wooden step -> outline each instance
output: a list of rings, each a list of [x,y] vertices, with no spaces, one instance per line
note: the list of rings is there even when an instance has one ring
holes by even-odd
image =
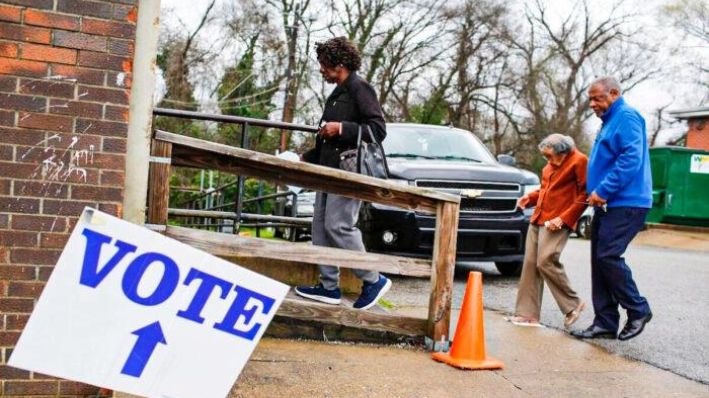
[[[167,226],[161,233],[172,238],[196,248],[217,256],[226,257],[260,258],[275,260],[285,260],[309,264],[326,264],[346,268],[370,270],[391,274],[418,277],[430,277],[432,268],[430,262],[424,260],[395,256],[373,253],[360,252],[279,241],[233,235],[174,226]]]
[[[351,297],[343,297],[343,302],[339,305],[331,305],[301,298],[295,295],[291,290],[279,309],[277,315],[289,318],[320,323],[340,325],[351,328],[388,332],[398,335],[409,336],[425,336],[427,325],[427,319],[400,315],[377,306],[367,310],[359,310],[352,307],[353,301]]]

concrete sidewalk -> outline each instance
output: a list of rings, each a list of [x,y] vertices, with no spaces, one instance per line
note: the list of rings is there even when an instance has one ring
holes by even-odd
[[[429,353],[415,348],[407,347],[267,339],[262,340],[231,392],[231,397],[507,397],[709,397],[709,386],[682,377],[646,364],[617,356],[593,345],[574,339],[556,329],[516,327],[505,321],[502,314],[486,310],[485,317],[488,354],[503,361],[506,367],[499,371],[462,371],[431,360]]]

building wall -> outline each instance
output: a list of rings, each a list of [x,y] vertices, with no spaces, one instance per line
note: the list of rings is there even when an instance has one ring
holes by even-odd
[[[0,4],[0,396],[82,396],[98,394],[98,388],[8,367],[7,360],[82,209],[87,205],[120,217],[124,189],[126,140],[137,6],[136,0],[95,1],[77,0],[3,0]]]
[[[700,118],[690,119],[688,122],[688,132],[686,146],[688,148],[700,149],[709,151],[709,117]]]

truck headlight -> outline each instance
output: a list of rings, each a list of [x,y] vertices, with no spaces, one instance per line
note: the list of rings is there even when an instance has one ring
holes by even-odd
[[[382,233],[382,240],[385,244],[389,245],[393,244],[396,240],[398,235],[394,232],[387,230]]]

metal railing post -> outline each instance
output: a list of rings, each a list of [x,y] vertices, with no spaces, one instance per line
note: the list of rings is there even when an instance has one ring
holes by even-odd
[[[293,191],[291,199],[292,197],[291,216],[293,217],[297,217],[297,204],[298,194],[294,192]],[[292,243],[297,241],[297,237],[298,231],[296,226],[295,226],[291,228],[292,233],[290,241],[291,239]]]
[[[260,198],[263,194],[263,182],[259,181],[257,196]],[[262,213],[261,199],[260,199],[256,201],[257,211],[258,215]],[[260,227],[256,227],[256,237],[260,237],[261,228]]]
[[[238,181],[235,202],[235,208],[236,218],[234,224],[233,233],[238,235],[241,221],[241,216],[243,205],[244,177],[240,174],[237,178]],[[248,145],[248,122],[244,122],[242,125],[241,138],[241,148],[246,148]]]

